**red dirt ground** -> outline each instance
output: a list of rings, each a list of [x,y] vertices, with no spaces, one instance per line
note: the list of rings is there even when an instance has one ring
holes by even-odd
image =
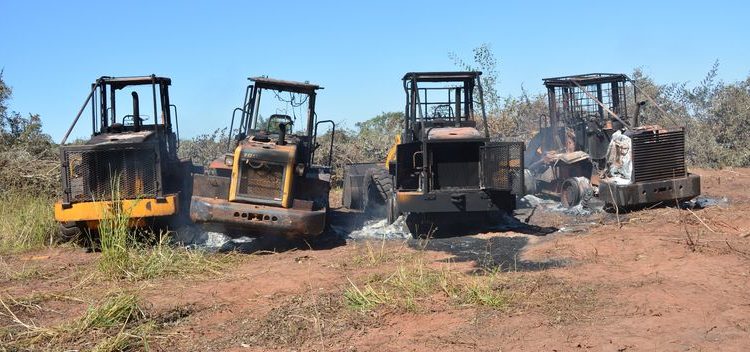
[[[380,251],[381,242],[351,241],[314,250],[294,249],[274,254],[238,256],[222,273],[193,278],[158,279],[135,283],[100,280],[90,274],[98,256],[79,249],[54,248],[31,253],[0,257],[0,297],[25,297],[58,291],[81,300],[50,296],[37,304],[44,309],[22,311],[18,316],[43,326],[57,323],[84,311],[91,297],[101,296],[116,287],[136,288],[150,312],[185,311],[184,316],[163,327],[150,344],[151,349],[166,351],[236,351],[293,350],[361,351],[713,351],[747,351],[750,347],[750,170],[693,170],[702,176],[703,195],[718,199],[726,197],[729,203],[692,210],[657,208],[626,214],[598,214],[579,218],[555,212],[536,211],[529,224],[570,229],[545,235],[532,231],[487,233],[464,237],[432,240],[429,244],[389,240],[384,247],[390,258],[368,262],[368,250]],[[556,294],[552,299],[530,301],[509,310],[448,303],[442,296],[426,297],[417,311],[383,307],[362,314],[346,306],[343,294],[352,281],[361,283],[374,275],[388,273],[418,255],[432,267],[445,267],[468,275],[501,265],[505,276],[539,284],[541,295]],[[0,316],[0,327],[12,324],[7,315]]]

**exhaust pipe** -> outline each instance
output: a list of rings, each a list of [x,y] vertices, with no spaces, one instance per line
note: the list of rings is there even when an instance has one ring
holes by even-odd
[[[284,145],[286,144],[285,140],[286,134],[286,129],[287,125],[284,123],[280,123],[279,126],[279,137],[277,143],[277,145]]]
[[[633,125],[634,127],[638,127],[639,125],[639,119],[641,111],[641,107],[646,105],[646,101],[641,101],[636,104],[634,117],[634,121]]]
[[[139,112],[139,100],[137,92],[134,91],[130,94],[132,95],[133,103],[133,120],[134,128],[135,132],[139,132],[141,128],[141,120]]]

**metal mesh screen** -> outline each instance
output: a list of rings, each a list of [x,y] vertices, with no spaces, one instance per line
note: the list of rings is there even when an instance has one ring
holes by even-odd
[[[281,201],[283,194],[284,165],[269,163],[262,163],[254,164],[252,161],[249,165],[245,163],[240,166],[240,181],[239,188],[237,192],[239,196],[250,198],[263,199],[275,201]]]
[[[433,173],[432,182],[432,189],[475,189],[479,188],[480,184],[479,170],[480,166],[480,145],[477,143],[458,142],[460,143],[438,143],[428,146]]]
[[[69,193],[71,202],[110,200],[115,196],[121,199],[134,199],[144,197],[153,197],[157,195],[159,179],[156,150],[152,145],[141,148],[133,148],[98,150],[71,147],[63,148],[63,165],[67,166],[64,179],[65,192]]]
[[[652,131],[637,133],[630,136],[632,140],[633,166],[634,180],[636,182],[676,178],[686,176],[684,131],[679,130],[675,131],[662,132]]]
[[[561,120],[569,124],[573,124],[582,120],[586,121],[593,120],[606,120],[610,118],[609,113],[600,106],[596,101],[597,100],[617,114],[621,118],[627,118],[627,111],[625,107],[626,98],[624,82],[613,82],[611,83],[601,83],[585,85],[578,87],[555,87],[555,105],[557,109],[557,113]]]
[[[488,144],[482,148],[483,159],[483,164],[484,184],[486,188],[508,191],[521,196],[524,192],[523,169],[523,160],[524,144],[521,142],[496,142]]]

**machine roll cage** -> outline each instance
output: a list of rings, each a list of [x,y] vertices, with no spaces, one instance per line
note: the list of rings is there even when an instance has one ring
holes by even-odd
[[[325,120],[317,121],[317,115],[315,109],[317,90],[325,88],[318,85],[309,83],[275,79],[266,77],[249,77],[251,83],[246,88],[242,107],[234,108],[230,125],[230,135],[233,131],[237,112],[241,113],[237,132],[233,142],[238,142],[246,138],[251,131],[258,131],[259,107],[263,90],[269,90],[280,92],[286,92],[302,94],[306,95],[308,104],[305,130],[305,136],[300,136],[304,144],[308,144],[310,149],[309,157],[304,161],[307,166],[313,165],[315,151],[319,146],[317,142],[318,127],[322,124],[331,124],[331,138],[329,148],[328,160],[326,166],[332,166],[332,156],[335,131],[335,123],[331,120]],[[228,151],[232,150],[232,139],[230,138],[228,145]],[[271,117],[285,116],[275,114]]]
[[[410,72],[405,74],[403,78],[403,86],[406,97],[404,127],[404,141],[424,140],[429,127],[439,126],[458,127],[476,127],[474,96],[478,94],[485,137],[489,139],[489,132],[481,82],[480,77],[482,73],[478,71],[464,71],[460,72]],[[447,91],[447,101],[421,101],[421,92],[426,98],[428,91]],[[428,111],[429,105],[433,105],[433,115],[439,108],[446,109],[449,113],[447,120],[441,117],[429,116]],[[432,83],[447,83],[448,85],[441,87],[419,87],[419,82]],[[419,130],[419,137],[414,135],[415,130]],[[460,83],[451,87],[450,83]]]
[[[168,133],[172,131],[172,111],[174,111],[174,118],[176,133],[176,140],[179,144],[179,126],[177,118],[177,107],[169,102],[168,88],[171,84],[171,79],[166,77],[160,77],[153,74],[148,76],[115,77],[103,76],[97,79],[91,86],[91,90],[72,123],[60,143],[64,145],[86,108],[91,103],[91,109],[92,135],[97,135],[109,132],[109,128],[117,124],[116,105],[116,91],[131,86],[151,85],[152,89],[153,113],[154,118],[151,123],[140,126],[145,130],[152,130],[158,133],[161,128]],[[161,115],[159,115],[157,104],[157,98],[161,107]],[[122,131],[131,131],[130,126],[125,126]],[[134,98],[136,105],[138,101],[137,94]],[[132,114],[124,116],[134,118]]]

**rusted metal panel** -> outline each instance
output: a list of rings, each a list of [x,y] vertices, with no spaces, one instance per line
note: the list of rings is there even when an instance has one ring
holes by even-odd
[[[225,200],[193,196],[191,201],[190,214],[191,219],[197,223],[222,223],[227,226],[249,232],[255,235],[271,234],[289,237],[303,237],[316,236],[322,233],[325,227],[326,215],[326,209],[315,211],[291,209],[252,204],[230,202]]]
[[[452,192],[448,191],[440,192],[435,191],[425,194],[417,192],[398,192],[396,198],[400,210],[405,213],[430,213],[434,212],[455,213],[496,211],[500,210],[507,211],[512,211],[515,207],[515,197],[512,193],[504,191],[480,190],[466,190]]]
[[[467,139],[479,139],[483,138],[482,134],[475,128],[471,127],[445,127],[439,128],[432,129],[428,132],[427,139],[432,141],[433,140],[444,140]]]
[[[640,131],[633,133],[627,133],[632,141],[633,182],[638,182],[672,178],[685,176],[687,172],[685,160],[685,135],[682,129],[676,130],[666,130]]]
[[[524,149],[524,144],[521,142],[492,142],[482,147],[483,166],[483,186],[487,188],[508,191],[520,196],[525,193],[523,165]]]
[[[653,204],[661,202],[668,202],[672,203],[691,199],[699,195],[701,191],[700,179],[699,175],[689,174],[685,177],[662,180],[640,182],[627,185],[618,185],[604,179],[599,181],[599,198],[609,204],[615,204],[619,207],[625,208]]]
[[[210,198],[228,200],[230,184],[232,180],[228,177],[215,176],[199,174],[195,174],[193,177],[193,196],[205,197]]]
[[[143,143],[130,143],[83,145],[69,145],[60,147],[61,152],[63,193],[64,203],[109,200],[114,196],[124,199],[133,199],[146,196],[157,197],[162,195],[160,186],[161,180],[161,170],[159,161],[158,146],[155,141]]]

